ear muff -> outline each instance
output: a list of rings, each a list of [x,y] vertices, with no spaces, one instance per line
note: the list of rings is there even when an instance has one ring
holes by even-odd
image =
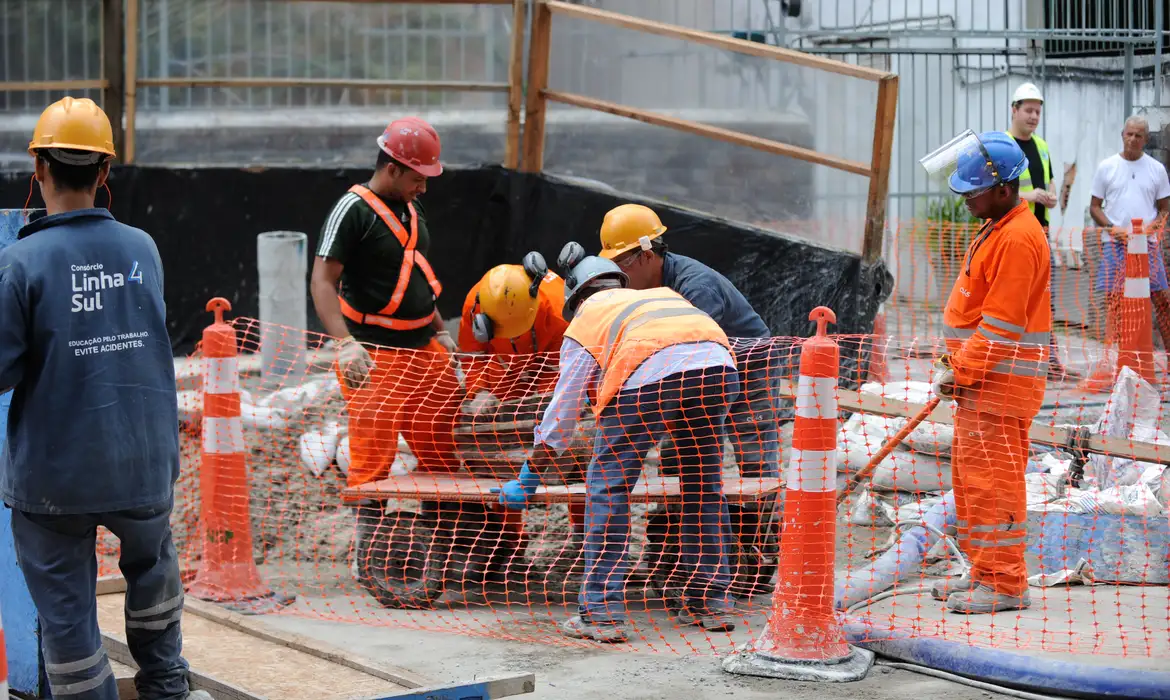
[[[548,267],[546,262],[542,255],[536,251],[532,251],[524,256],[522,263],[523,268],[532,281],[528,292],[533,299],[537,296],[540,284],[548,273]]]
[[[477,293],[475,301],[475,310],[472,317],[472,334],[476,341],[486,344],[491,341],[494,336],[494,325],[490,317],[481,311],[479,311],[480,305],[479,295]]]

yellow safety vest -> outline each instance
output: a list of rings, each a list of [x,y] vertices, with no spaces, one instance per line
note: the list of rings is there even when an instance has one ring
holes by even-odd
[[[1032,134],[1032,139],[1036,143],[1043,165],[1045,184],[1052,182],[1050,155],[1049,149],[1046,142],[1036,134]],[[1032,182],[1031,172],[1030,167],[1026,169],[1019,179],[1019,193],[1023,194],[1034,189]],[[1031,212],[1035,214],[1035,204],[1031,202],[1027,202],[1028,207]],[[1010,136],[1010,131],[1004,131]]]

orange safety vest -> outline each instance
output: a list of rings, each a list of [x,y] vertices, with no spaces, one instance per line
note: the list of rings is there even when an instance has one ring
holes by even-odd
[[[665,287],[646,290],[614,289],[596,293],[581,305],[565,333],[565,337],[571,338],[583,346],[593,357],[601,369],[601,380],[590,391],[590,399],[595,415],[599,417],[602,411],[622,389],[628,379],[644,362],[658,351],[674,345],[702,342],[715,342],[723,346],[735,357],[726,335],[711,317],[691,304],[677,292]]]
[[[986,223],[971,243],[947,303],[943,317],[945,338],[956,381],[956,402],[964,409],[1032,419],[1043,405],[1047,371],[1047,353],[1052,324],[1050,304],[1050,260],[1047,239],[1037,219],[1022,202],[998,221]]]
[[[392,317],[400,305],[416,265],[422,270],[437,300],[443,289],[426,258],[416,250],[418,237],[417,214],[412,204],[408,202],[407,207],[411,217],[411,228],[409,234],[397,217],[379,197],[364,185],[354,184],[349,191],[358,194],[392,232],[403,247],[403,260],[396,286],[388,303],[376,313],[363,313],[354,308],[339,295],[341,310],[344,316],[358,324],[379,326],[393,330],[411,330],[424,327],[433,322],[435,311],[422,318],[414,319],[401,319]]]

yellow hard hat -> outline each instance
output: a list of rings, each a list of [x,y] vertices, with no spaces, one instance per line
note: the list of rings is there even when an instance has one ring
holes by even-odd
[[[482,279],[479,286],[478,299],[481,312],[473,322],[473,327],[480,342],[486,342],[492,338],[515,338],[529,331],[535,323],[538,309],[538,298],[533,289],[533,280],[522,265],[509,264],[493,267]]]
[[[38,149],[70,149],[90,152],[111,157],[115,155],[111,122],[104,112],[92,99],[65,97],[46,108],[42,113],[35,127],[33,137],[29,144],[29,153],[33,156]],[[99,162],[99,156],[90,162]]]
[[[649,250],[649,242],[663,234],[667,229],[661,222],[657,214],[651,208],[638,204],[623,204],[606,213],[600,231],[601,246],[600,257],[612,260],[624,253],[637,247]]]

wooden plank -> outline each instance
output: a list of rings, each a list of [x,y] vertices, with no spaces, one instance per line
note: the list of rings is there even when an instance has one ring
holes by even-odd
[[[1139,461],[1170,465],[1170,447],[1140,441],[1091,435],[1085,442],[1084,449],[1094,453],[1135,459]],[[910,417],[921,411],[925,404],[914,403],[838,388],[838,404],[841,409],[862,413],[892,417]],[[1033,422],[1028,438],[1033,442],[1059,447],[1068,447],[1073,438],[1071,430]],[[953,424],[951,404],[943,403],[933,411],[928,419],[933,422],[949,425]],[[783,398],[796,398],[795,383],[785,381],[781,386],[780,393]]]
[[[394,695],[363,699],[364,700],[492,700],[535,692],[535,675],[531,673],[517,675],[505,676],[490,676],[470,682],[466,681],[421,688]]]
[[[232,684],[193,668],[188,668],[188,681],[191,690],[205,690],[218,700],[268,700],[262,696],[256,695]],[[102,633],[102,640],[108,656],[111,660],[136,671],[138,667],[132,656],[124,639],[119,636]],[[127,697],[121,694],[125,682],[119,679],[119,688],[120,700]],[[130,697],[137,698],[136,688]],[[127,685],[134,688],[132,681]]]
[[[121,157],[124,145],[124,106],[125,46],[123,0],[102,0],[102,42],[101,73],[103,80],[102,105],[111,122],[115,152]]]
[[[24,91],[35,90],[62,91],[88,89],[103,89],[109,86],[106,80],[99,79],[93,80],[70,80],[48,81],[10,81],[0,82],[0,92]]]
[[[887,72],[855,65],[798,51],[697,30],[580,5],[550,0],[543,4],[556,14],[593,21],[617,27],[675,39],[679,39],[740,53],[779,61],[799,66],[877,82],[893,74]]]
[[[498,500],[498,495],[489,490],[501,486],[499,480],[466,476],[453,476],[415,472],[409,475],[392,476],[382,480],[343,490],[342,499],[349,502],[365,499],[384,499],[429,500],[488,503]],[[753,502],[777,491],[784,485],[779,478],[723,478],[724,493],[729,503]],[[631,491],[630,501],[636,503],[672,503],[681,501],[680,483],[678,477],[656,477],[650,480],[640,479]],[[587,496],[585,484],[539,486],[531,501],[537,503],[585,503]]]
[[[170,78],[142,78],[137,80],[138,87],[193,87],[216,88],[255,88],[274,87],[297,88],[325,88],[422,90],[480,92],[508,92],[509,84],[501,82],[391,80],[282,77],[257,78],[247,77],[174,77]]]
[[[526,103],[524,121],[524,136],[521,172],[539,173],[542,169],[545,135],[547,104],[545,93],[548,87],[551,46],[551,11],[546,3],[542,2],[536,5],[531,22]]]
[[[247,698],[261,696],[271,700],[389,695],[409,688],[402,685],[325,659],[194,614],[184,616],[182,622],[184,647],[183,654],[192,668],[204,676],[222,682],[226,679]],[[111,594],[97,598],[99,623],[111,639],[124,643],[123,595]],[[218,697],[221,691],[206,688]]]
[[[133,164],[135,156],[136,92],[139,38],[139,3],[135,0],[131,0],[126,3],[125,20],[125,43],[124,98],[123,107],[125,114],[125,123],[124,146],[121,159],[124,164]]]
[[[716,140],[730,143],[778,155],[786,156],[867,177],[871,175],[870,165],[833,156],[808,149],[718,127],[576,94],[549,90],[544,90],[544,97],[548,100],[603,112]]]
[[[520,164],[522,141],[522,112],[524,105],[523,91],[524,67],[523,62],[527,0],[513,0],[512,27],[512,39],[509,58],[508,107],[507,127],[504,164],[506,168],[517,170]]]
[[[867,198],[867,209],[862,250],[863,263],[872,264],[881,259],[884,231],[886,223],[889,188],[889,177],[892,155],[898,93],[898,77],[892,75],[880,80],[878,87],[870,181]]]
[[[431,682],[428,678],[403,668],[384,665],[296,633],[288,632],[269,626],[261,620],[221,608],[211,603],[187,597],[184,604],[185,611],[224,626],[291,649],[324,659],[332,663],[347,667],[406,688],[419,688]]]

